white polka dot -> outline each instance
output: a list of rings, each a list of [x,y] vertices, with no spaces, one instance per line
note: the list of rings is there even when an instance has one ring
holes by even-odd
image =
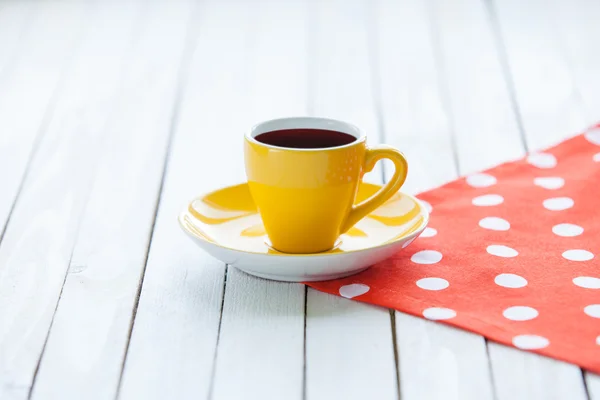
[[[523,321],[530,320],[536,318],[539,314],[537,310],[531,307],[525,306],[515,306],[507,308],[503,312],[503,316],[509,320],[518,321]]]
[[[584,135],[587,140],[592,143],[596,145],[600,145],[600,127],[596,127],[598,128],[594,128],[589,131]]]
[[[567,197],[559,197],[555,198],[545,199],[543,202],[544,209],[545,208],[552,211],[559,211],[571,208],[574,204],[574,202],[571,198]]]
[[[418,264],[434,264],[438,262],[442,259],[442,253],[434,250],[423,250],[416,253],[411,257],[411,261]]]
[[[427,227],[420,236],[421,237],[426,238],[435,236],[437,234],[437,230],[433,228]]]
[[[417,286],[423,289],[428,290],[434,290],[432,291],[443,290],[449,286],[449,282],[445,279],[434,277],[428,278],[422,278],[416,282]]]
[[[527,162],[532,165],[539,168],[546,169],[556,167],[557,161],[553,154],[545,153],[532,153],[527,158]]]
[[[501,257],[509,258],[516,257],[519,253],[515,250],[507,246],[503,245],[489,245],[486,250],[489,254]]]
[[[422,200],[419,200],[425,209],[430,213],[432,212],[432,207],[430,203],[426,201]]]
[[[600,289],[600,278],[592,277],[581,276],[573,279],[573,283],[577,286],[584,288],[593,289]]]
[[[584,308],[585,315],[586,314],[594,318],[600,318],[600,304],[592,304],[594,305],[589,305]]]
[[[407,247],[415,240],[416,240],[417,237],[413,237],[412,239],[408,240],[402,244],[402,247],[403,249]]]
[[[497,285],[508,288],[518,288],[525,287],[528,283],[526,279],[518,275],[509,273],[504,273],[496,276],[494,281]]]
[[[492,186],[492,185],[496,184],[497,180],[494,176],[485,173],[476,174],[470,175],[466,177],[466,181],[470,186],[479,188]]]
[[[510,229],[510,223],[502,218],[496,217],[485,217],[479,221],[479,226],[486,229],[498,231],[505,231]]]
[[[428,319],[433,320],[442,320],[454,318],[457,314],[454,310],[447,308],[436,307],[432,307],[424,310],[423,312],[423,316]]]
[[[588,261],[594,258],[594,254],[586,250],[578,249],[571,249],[573,250],[568,250],[562,253],[563,258],[564,258],[571,261]]]
[[[520,335],[513,337],[512,342],[515,347],[526,350],[530,350],[539,349],[547,347],[550,343],[548,339],[544,337],[536,335]]]
[[[572,237],[577,236],[582,234],[584,230],[583,228],[577,225],[568,223],[556,224],[558,225],[553,226],[552,231],[555,234],[562,237]]]
[[[362,295],[366,293],[370,290],[370,286],[363,284],[351,284],[349,285],[345,285],[339,288],[339,292],[341,296],[350,299]]]
[[[594,154],[592,159],[593,159],[594,162],[600,162],[600,152],[595,154]]]
[[[557,177],[537,177],[539,178],[534,178],[534,184],[537,186],[547,189],[554,190],[563,187],[565,182],[563,178]]]
[[[472,204],[476,206],[494,206],[503,203],[504,199],[502,196],[495,194],[487,194],[489,195],[484,195],[476,197],[472,200]]]
[[[600,345],[600,337],[599,335],[596,339],[596,344],[599,345]]]

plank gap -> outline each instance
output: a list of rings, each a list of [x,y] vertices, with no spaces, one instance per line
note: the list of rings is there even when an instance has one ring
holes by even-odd
[[[492,393],[492,398],[495,400],[499,399],[498,398],[496,388],[496,383],[494,379],[494,376],[492,372],[492,363],[489,351],[488,338],[484,337],[485,343],[486,359],[487,357],[488,368],[489,380],[491,385]]]
[[[307,386],[306,382],[307,378],[307,350],[306,352],[307,346],[306,347],[307,339],[307,308],[308,290],[308,286],[304,285],[304,316],[303,339],[303,372],[302,399],[306,400],[307,396],[307,389],[306,391]]]
[[[589,390],[586,378],[586,372],[584,369],[580,368],[581,376],[583,383],[586,399],[587,400],[593,400]]]
[[[70,268],[67,268],[63,280],[57,302],[56,302],[51,321],[48,328],[44,341],[33,375],[31,383],[29,387],[28,392],[27,399],[31,400],[36,381],[40,367],[50,335],[54,322],[55,317],[58,309],[66,281],[69,274]],[[68,263],[68,266],[70,266],[75,248],[75,246],[72,247]],[[78,225],[77,232],[81,228],[81,222]]]
[[[317,63],[313,61],[316,59],[318,53],[316,43],[316,7],[313,6],[313,1],[307,1],[306,6],[306,85],[307,89],[306,94],[306,111],[308,116],[314,116],[315,110],[315,95],[317,92],[315,88],[317,75],[316,69]],[[302,400],[307,400],[307,312],[308,288],[305,284],[304,288],[303,323],[303,346],[302,387],[302,391],[301,396]]]
[[[389,310],[390,316],[391,327],[392,335],[392,342],[394,355],[394,359],[396,371],[396,375],[397,395],[398,400],[401,400],[402,396],[401,394],[400,377],[400,368],[398,352],[398,348],[396,332],[396,312],[393,308]]]
[[[212,368],[209,387],[207,397],[209,400],[213,398],[214,386],[216,372],[216,368],[218,353],[219,343],[221,335],[221,329],[223,317],[223,313],[225,300],[225,295],[227,287],[227,277],[229,269],[229,265],[225,265],[223,285],[222,296],[217,329],[217,333],[214,353],[213,358]]]
[[[146,250],[144,257],[143,267],[140,276],[140,281],[136,293],[136,295],[126,339],[125,350],[122,361],[121,368],[117,384],[117,389],[115,398],[119,397],[120,390],[122,383],[123,375],[134,326],[138,308],[146,270],[151,246],[154,235],[158,212],[159,211],[168,163],[170,156],[171,145],[173,136],[175,116],[171,121],[170,133],[167,142],[167,146],[164,161],[163,170],[161,175],[161,179],[154,207],[154,213],[152,217],[152,222],[149,234]],[[175,104],[178,104],[178,98],[176,94]],[[178,92],[180,89],[178,86]]]

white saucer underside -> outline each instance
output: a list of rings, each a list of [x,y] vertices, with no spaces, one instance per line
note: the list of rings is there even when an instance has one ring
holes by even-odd
[[[193,200],[188,208],[179,217],[180,225],[195,243],[214,257],[249,274],[266,279],[291,282],[331,280],[352,275],[365,270],[372,265],[384,260],[401,251],[423,232],[427,224],[429,215],[425,207],[414,197],[398,192],[389,201],[360,221],[346,234],[341,236],[339,246],[327,252],[316,254],[293,255],[277,252],[268,246],[268,240],[258,214],[254,209],[249,195],[243,185],[233,187],[229,187]],[[223,200],[234,198],[238,201],[245,198],[243,209],[237,209]],[[374,191],[379,187],[368,184],[363,186]]]
[[[349,253],[334,253],[321,256],[315,255],[305,256],[254,254],[224,248],[204,240],[199,240],[194,235],[190,235],[198,245],[214,257],[249,274],[262,278],[280,281],[295,282],[318,281],[335,279],[349,276],[365,270],[374,264],[384,260],[401,250],[404,244],[412,240],[419,232],[415,232],[415,234],[403,239],[380,247],[370,248]]]

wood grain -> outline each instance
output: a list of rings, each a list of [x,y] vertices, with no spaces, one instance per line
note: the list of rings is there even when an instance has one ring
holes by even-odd
[[[83,10],[81,6],[67,6],[59,7],[46,3],[20,2],[1,2],[0,7],[0,186],[2,190],[0,194],[0,239],[8,222],[28,164],[45,120],[49,114],[52,98],[60,86],[61,76],[77,42],[75,38],[81,27]]]
[[[482,0],[459,0],[452,3],[436,0],[431,0],[431,20],[437,57],[436,62],[447,112],[450,116],[451,128],[455,142],[458,170],[460,175],[468,174],[492,167],[504,162],[520,158],[526,155],[515,111],[513,106],[493,33],[489,24],[489,16]]]
[[[600,54],[596,51],[598,42],[600,38],[600,26],[597,22],[600,17],[600,3],[594,1],[582,0],[567,1],[563,0],[553,0],[546,8],[547,17],[554,28],[551,33],[559,48],[564,55],[573,79],[575,90],[574,95],[578,97],[581,102],[586,119],[588,124],[597,123],[600,119],[600,77],[597,73],[600,63]]]
[[[97,146],[101,141],[105,121],[110,113],[113,97],[119,86],[122,58],[127,46],[137,8],[132,4],[121,4],[122,18],[115,21],[111,7],[86,10],[86,4],[54,3],[40,15],[39,23],[32,32],[42,36],[31,36],[39,45],[21,72],[52,89],[56,83],[52,72],[61,65],[60,57],[68,57],[68,51],[54,45],[80,35],[78,28],[83,15],[93,12],[94,18],[86,24],[81,50],[64,73],[69,77],[52,107],[52,113],[31,164],[0,247],[0,313],[3,317],[3,323],[0,327],[0,398],[23,398],[27,397],[60,293],[78,229],[80,216],[85,204],[93,176]],[[50,69],[47,81],[37,79],[34,74],[45,75],[43,66],[47,64]],[[22,95],[34,96],[39,87],[26,87]],[[26,114],[20,114],[19,122],[28,118]],[[54,59],[53,50],[59,51]]]
[[[449,118],[444,107],[443,97],[440,92],[438,74],[435,67],[431,30],[426,3],[415,1],[398,2],[391,0],[379,0],[375,8],[372,25],[374,32],[374,43],[380,92],[381,113],[383,120],[384,141],[399,148],[406,156],[410,165],[410,170],[405,184],[402,190],[413,193],[418,193],[452,180],[456,175],[453,150],[454,143],[449,126]]]
[[[135,42],[128,53],[122,88],[115,101],[116,110],[108,123],[92,189],[81,223],[69,268],[35,384],[32,398],[70,398],[101,399],[114,398],[121,372],[122,363],[129,336],[130,323],[146,258],[162,175],[177,88],[178,75],[192,3],[180,2],[169,5],[162,2],[153,2],[146,5],[136,26]]]
[[[21,49],[27,49],[29,43],[23,43],[24,36],[30,27],[30,23],[32,19],[32,14],[37,11],[36,3],[30,2],[7,2],[5,1],[0,4],[0,80],[8,80],[7,77],[2,75],[7,68],[14,66],[14,62]]]
[[[515,0],[503,0],[490,3],[493,21],[497,26],[514,87],[515,95],[522,121],[529,149],[534,150],[544,148],[562,141],[567,135],[573,135],[586,127],[586,121],[582,107],[581,99],[576,89],[573,75],[564,54],[561,50],[558,41],[554,40],[554,28],[548,14],[550,8],[544,0],[535,0],[523,2]]]
[[[504,399],[587,399],[586,393],[580,369],[576,366],[534,354],[527,354],[521,350],[497,344],[488,349],[494,377],[497,399]]]

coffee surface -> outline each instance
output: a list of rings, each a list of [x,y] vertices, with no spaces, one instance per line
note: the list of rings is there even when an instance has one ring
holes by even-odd
[[[322,129],[309,129],[301,128],[299,129],[289,129],[266,132],[258,135],[254,138],[259,142],[278,147],[306,149],[328,148],[341,146],[349,144],[357,140],[354,136],[342,132]]]

